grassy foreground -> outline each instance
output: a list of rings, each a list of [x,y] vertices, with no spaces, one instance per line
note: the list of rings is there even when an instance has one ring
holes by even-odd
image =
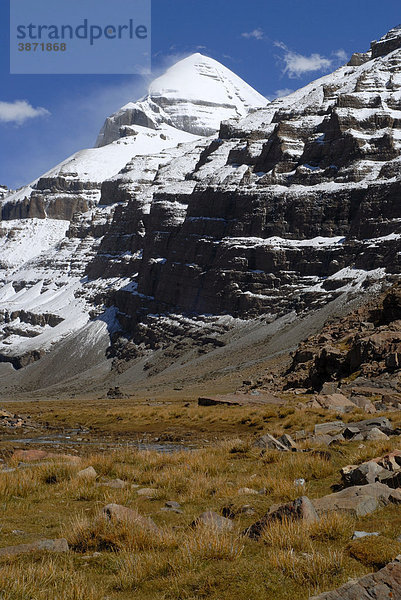
[[[0,474],[0,546],[13,545],[43,538],[67,537],[71,548],[68,554],[59,555],[42,553],[0,558],[0,596],[2,600],[113,600],[138,599],[192,600],[206,598],[213,600],[305,599],[314,593],[336,587],[351,578],[376,569],[401,552],[401,545],[395,540],[401,532],[401,510],[393,505],[360,520],[335,514],[322,519],[318,524],[286,523],[269,527],[260,543],[241,537],[240,532],[266,512],[273,503],[288,501],[304,494],[314,499],[330,492],[330,485],[339,481],[338,469],[347,464],[361,462],[400,446],[398,437],[381,442],[349,443],[330,450],[331,457],[316,453],[281,453],[271,450],[263,456],[253,448],[249,434],[188,452],[184,451],[167,454],[126,449],[88,455],[75,465],[55,461]],[[280,417],[278,408],[274,416],[264,407],[266,421],[258,408],[254,416],[243,417],[242,410],[221,409],[228,419],[258,418],[265,431],[291,430],[320,419],[318,414],[290,411]],[[101,516],[101,508],[108,503],[118,503],[151,517],[160,528],[158,532],[145,531],[130,523],[110,524]],[[192,529],[189,524],[203,511],[211,509],[221,514],[225,506],[235,515],[233,532],[220,532],[204,528]],[[350,542],[354,529],[380,532],[383,536],[373,544],[368,541]],[[99,476],[90,482],[77,477],[77,471],[92,465]],[[178,501],[182,506],[183,514],[160,511],[166,501]],[[102,484],[117,477],[128,483],[124,489],[113,489]],[[141,496],[136,486],[155,489],[153,498]],[[240,512],[243,505],[251,505],[256,512],[253,516]],[[294,479],[306,479],[306,486],[295,485]],[[254,494],[240,489],[264,490],[264,494]],[[209,409],[208,415],[219,415]]]

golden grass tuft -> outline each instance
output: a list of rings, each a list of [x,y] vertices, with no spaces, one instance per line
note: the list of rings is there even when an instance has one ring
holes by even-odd
[[[100,551],[118,551],[124,549],[132,551],[135,550],[145,550],[153,547],[155,542],[155,533],[140,526],[137,522],[126,519],[117,522],[109,520],[102,514],[98,514],[94,518],[86,517],[76,518],[66,530],[65,535],[71,548],[77,552]]]
[[[222,560],[227,560],[232,561],[237,559],[242,555],[244,548],[243,540],[239,537],[239,532],[222,531],[212,527],[199,525],[195,530],[188,533],[181,547],[181,551],[184,562],[191,564],[197,561]]]
[[[323,542],[342,541],[346,541],[350,540],[355,529],[355,519],[347,514],[332,511],[324,515],[317,521],[309,524],[308,531],[311,539]]]
[[[0,587],[2,600],[48,600],[52,599],[73,600],[98,600],[104,596],[100,589],[90,584],[83,573],[78,573],[71,558],[65,558],[56,561],[48,556],[44,556],[38,561],[28,564],[20,565],[18,561],[14,561],[9,564],[0,567]]]
[[[372,567],[376,569],[380,569],[393,560],[401,553],[401,543],[381,535],[379,536],[368,536],[364,538],[350,542],[348,549],[350,555],[357,560],[366,566]]]
[[[341,573],[343,569],[343,553],[338,551],[328,551],[324,553],[313,550],[310,552],[297,553],[293,550],[275,550],[271,552],[271,561],[274,567],[283,572],[283,574],[302,586],[303,585],[314,588],[318,588],[331,578],[335,577]]]

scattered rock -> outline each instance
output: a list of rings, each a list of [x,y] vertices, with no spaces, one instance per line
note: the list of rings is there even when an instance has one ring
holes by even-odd
[[[147,498],[153,498],[157,495],[158,491],[157,489],[151,488],[142,488],[137,490],[137,494],[140,496]]]
[[[285,434],[278,438],[278,441],[292,451],[297,451],[298,449],[296,442],[293,439],[290,435],[286,434]]]
[[[323,408],[343,413],[349,412],[355,409],[356,405],[352,401],[342,394],[338,393],[336,393],[329,395],[319,395],[316,399],[319,405]]]
[[[105,506],[102,511],[104,516],[110,520],[118,522],[122,521],[126,521],[133,522],[143,528],[147,530],[158,531],[158,528],[154,522],[150,517],[145,517],[139,514],[137,511],[124,506],[112,503]]]
[[[16,555],[39,551],[58,552],[66,552],[70,549],[65,538],[51,540],[49,539],[40,540],[32,543],[6,547],[0,548],[0,556],[12,555]]]
[[[315,522],[319,518],[314,506],[307,496],[303,496],[291,502],[283,505],[275,505],[271,507],[269,512],[265,514],[262,518],[245,530],[242,534],[256,540],[260,539],[264,529],[271,523],[277,521],[281,522],[285,519],[290,519],[297,520],[302,519],[307,522]]]
[[[167,501],[164,506],[168,508],[181,509],[181,504],[175,501]]]
[[[373,483],[379,480],[379,475],[382,473],[386,473],[386,470],[374,461],[369,461],[358,466],[354,465],[349,465],[341,469],[341,475],[343,483],[347,486],[362,485]]]
[[[122,489],[126,487],[128,483],[118,478],[108,481],[97,482],[97,486],[109,487],[115,489]]]
[[[238,489],[238,495],[258,495],[259,492],[258,491],[251,488],[245,487]]]
[[[289,451],[289,448],[278,440],[268,433],[267,433],[254,442],[254,447],[260,448],[264,450],[269,449],[273,449],[281,451]]]
[[[76,476],[79,478],[89,480],[95,480],[97,476],[96,470],[91,466],[88,467],[78,472]]]
[[[363,434],[363,438],[365,441],[384,440],[388,440],[389,436],[376,427],[373,427],[373,428]]]
[[[371,532],[359,531],[355,531],[352,537],[352,540],[360,539],[366,537],[378,536],[381,535],[377,532]]]
[[[178,514],[182,514],[183,512],[179,503],[175,501],[167,501],[161,511],[166,512],[174,512]]]
[[[220,530],[229,530],[233,529],[233,524],[231,520],[225,517],[224,517],[213,511],[207,511],[203,513],[192,522],[191,527],[196,527],[200,525],[213,529]]]
[[[316,424],[314,428],[315,435],[336,435],[342,433],[342,432],[346,426],[343,421],[333,421],[326,423]]]

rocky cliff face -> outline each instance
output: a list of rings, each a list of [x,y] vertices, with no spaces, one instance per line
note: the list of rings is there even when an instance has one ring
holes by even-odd
[[[196,55],[180,63],[152,85],[147,98],[127,106],[106,121],[96,149],[80,152],[2,203],[2,215],[7,221],[7,248],[14,248],[13,229],[28,221],[53,224],[50,250],[38,251],[25,265],[4,267],[0,306],[7,324],[0,347],[4,360],[38,350],[49,351],[51,344],[87,323],[89,317],[101,319],[112,341],[109,353],[118,369],[125,363],[164,348],[167,355],[172,345],[171,361],[177,360],[190,342],[206,350],[220,346],[222,334],[251,318],[270,322],[293,311],[302,315],[338,297],[358,294],[398,277],[400,271],[401,111],[401,31],[398,27],[372,45],[370,51],[353,55],[349,64],[294,93],[264,106],[261,96],[216,62]],[[37,312],[61,316],[63,323],[28,324],[24,314]],[[60,307],[62,298],[76,308],[67,311]],[[30,332],[29,344],[21,333],[23,328]],[[43,327],[36,336],[32,327]]]

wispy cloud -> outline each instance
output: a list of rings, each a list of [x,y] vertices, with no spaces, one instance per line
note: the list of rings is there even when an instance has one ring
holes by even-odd
[[[290,78],[298,78],[305,74],[313,72],[322,72],[327,71],[331,68],[335,68],[347,61],[347,54],[342,48],[331,53],[332,58],[328,58],[318,53],[312,53],[309,57],[291,50],[282,42],[274,42],[275,46],[281,49],[284,53],[282,57],[284,64],[282,71],[285,74]]]
[[[257,28],[252,31],[248,32],[242,32],[241,36],[247,39],[252,39],[260,40],[264,39],[265,35],[262,29],[261,28]]]
[[[333,51],[333,56],[335,56],[341,63],[345,63],[348,59],[349,57],[345,50],[344,49],[340,49],[334,52]]]
[[[292,93],[294,90],[290,88],[282,88],[284,89],[279,89],[275,91],[274,98],[279,98],[284,97]]]
[[[0,122],[7,123],[15,123],[19,125],[23,124],[26,120],[38,117],[49,115],[49,111],[41,107],[35,108],[25,100],[16,100],[13,102],[8,102],[0,101]]]

